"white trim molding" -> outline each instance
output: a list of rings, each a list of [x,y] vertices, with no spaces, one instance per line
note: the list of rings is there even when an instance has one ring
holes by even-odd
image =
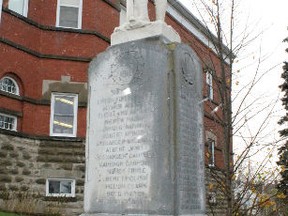
[[[68,28],[81,29],[82,27],[82,14],[83,0],[57,0],[57,4],[56,21],[56,27]],[[74,8],[78,8],[78,12],[77,27],[71,26],[65,26],[60,24],[60,8],[62,7],[67,7]]]
[[[0,0],[0,25],[1,23],[2,10],[3,0]]]

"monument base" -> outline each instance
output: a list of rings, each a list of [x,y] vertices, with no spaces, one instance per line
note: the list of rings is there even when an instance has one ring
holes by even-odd
[[[129,29],[128,26],[129,28],[129,22],[127,25],[128,27],[121,27],[115,30],[113,34],[111,36],[111,45],[114,45],[128,42],[146,38],[158,36],[163,37],[164,44],[165,43],[177,42],[180,43],[181,41],[180,37],[178,34],[172,27],[167,25],[166,23],[160,21],[156,21],[154,22],[150,22],[140,28],[133,28]]]

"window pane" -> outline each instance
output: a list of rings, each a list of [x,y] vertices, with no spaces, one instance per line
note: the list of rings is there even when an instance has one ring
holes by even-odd
[[[54,114],[56,115],[73,116],[74,108],[74,99],[73,97],[65,96],[57,96],[55,97]]]
[[[78,28],[78,18],[79,8],[69,7],[64,6],[60,6],[60,16],[59,25],[65,27],[69,27]]]
[[[0,128],[4,128],[4,116],[0,116]]]
[[[62,95],[60,96],[55,96],[54,113],[53,129],[53,133],[56,133],[73,134],[73,130],[74,112],[74,98],[69,96]]]
[[[14,11],[22,15],[24,14],[24,1],[26,0],[9,0],[9,9]]]
[[[208,145],[209,160],[209,164],[210,166],[214,166],[215,164],[215,141],[210,139],[209,138]]]
[[[211,72],[207,72],[206,76],[207,90],[207,97],[212,100],[213,100],[213,77]]]
[[[49,180],[49,193],[51,194],[56,193],[60,193],[60,183],[59,181],[55,181]]]
[[[3,80],[0,80],[0,90],[2,90],[3,92],[4,88],[4,84]]]
[[[13,128],[13,122],[14,122],[12,118],[9,118],[7,117],[8,130],[12,130]]]
[[[53,133],[69,134],[73,134],[73,117],[68,117],[54,116],[53,127]]]
[[[71,194],[72,192],[72,185],[71,187],[72,183],[71,181],[61,181],[60,192],[60,193]]]

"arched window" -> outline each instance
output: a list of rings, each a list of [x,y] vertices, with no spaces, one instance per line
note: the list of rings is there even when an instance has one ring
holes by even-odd
[[[17,95],[19,95],[19,88],[16,81],[13,79],[9,77],[6,76],[4,77],[0,80],[0,90],[6,92]]]

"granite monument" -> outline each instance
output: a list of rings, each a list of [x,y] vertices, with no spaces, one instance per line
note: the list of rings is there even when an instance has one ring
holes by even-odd
[[[205,215],[205,206],[203,136],[202,79],[202,71],[200,62],[194,51],[188,46],[171,39],[164,31],[138,40],[124,41],[113,38],[118,42],[99,55],[90,63],[89,72],[89,97],[86,154],[86,176],[84,198],[84,212],[81,216],[120,215],[182,215],[201,216]],[[127,1],[129,16],[135,18],[136,11],[147,5],[147,1],[138,1],[139,6],[135,4],[137,1]],[[133,26],[126,29],[122,27],[121,34],[144,31],[145,27]],[[146,18],[146,11],[144,7],[139,16]]]

